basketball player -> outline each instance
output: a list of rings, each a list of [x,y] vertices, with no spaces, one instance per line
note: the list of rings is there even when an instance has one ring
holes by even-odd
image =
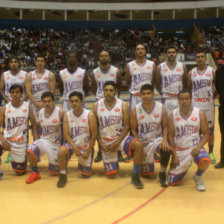
[[[39,111],[38,115],[38,119],[40,123],[42,129],[42,133],[41,138],[37,140],[30,145],[27,150],[27,156],[30,162],[32,169],[30,176],[26,180],[26,184],[30,184],[37,180],[41,178],[37,165],[40,160],[40,156],[47,152],[49,163],[49,171],[53,174],[57,175],[59,172],[57,159],[58,155],[58,150],[62,143],[62,123],[63,117],[65,112],[54,104],[54,94],[50,92],[44,92],[41,97],[43,108]]]
[[[86,96],[88,95],[89,87],[89,83],[88,76],[85,70],[79,67],[78,66],[78,60],[76,51],[72,51],[68,53],[67,60],[67,68],[64,69],[59,72],[59,88],[62,95],[63,107],[64,111],[68,111],[72,108],[71,107],[69,100],[69,96],[71,92],[76,91],[80,92],[84,95],[82,96]]]
[[[169,172],[169,185],[177,185],[181,183],[191,164],[193,159],[196,164],[197,164],[198,168],[195,174],[194,179],[196,186],[197,190],[201,191],[205,191],[206,187],[202,179],[202,175],[206,170],[211,162],[210,158],[208,154],[203,147],[208,140],[209,133],[207,120],[204,111],[200,111],[200,109],[196,107],[192,106],[192,98],[191,93],[187,90],[181,90],[178,95],[179,108],[172,111],[169,116],[168,127],[169,125],[169,141],[171,145],[175,152],[171,163],[171,168]]]
[[[213,153],[214,143],[214,130],[215,114],[214,95],[213,88],[215,76],[215,72],[213,68],[209,66],[207,66],[206,62],[207,60],[205,52],[199,51],[198,51],[195,56],[195,60],[198,66],[194,68],[189,72],[188,77],[188,87],[192,92],[192,105],[199,108],[199,109],[204,111],[206,115],[208,123],[209,129],[209,137],[208,142],[209,150],[209,154],[213,164],[217,163]]]
[[[105,82],[110,80],[115,82],[117,84],[118,88],[118,96],[120,95],[121,87],[121,74],[120,70],[112,65],[111,64],[111,59],[109,53],[106,51],[101,51],[99,57],[99,67],[93,70],[91,78],[92,82],[93,93],[95,93],[97,101],[103,98],[104,98],[103,93],[103,87]],[[94,161],[95,162],[99,162],[102,160],[102,156],[100,148],[99,149],[98,153]],[[120,162],[123,161],[122,155],[120,151],[118,151],[118,159]]]
[[[155,63],[151,61],[146,59],[146,50],[144,46],[145,45],[139,44],[136,46],[135,53],[136,59],[128,63],[126,67],[126,75],[125,73],[127,87],[129,88],[130,96],[130,108],[134,107],[135,106],[140,102],[141,102],[140,91],[141,86],[145,84],[150,84],[154,85],[155,77],[155,73],[156,67]]]
[[[38,113],[41,108],[43,108],[42,102],[41,101],[41,97],[44,92],[48,90],[54,94],[55,92],[56,84],[55,77],[54,73],[50,72],[49,70],[45,69],[45,57],[41,55],[38,55],[35,60],[35,64],[36,68],[35,70],[30,72],[26,75],[26,79],[25,84],[27,96],[31,102],[32,107],[34,112],[34,114],[37,120],[37,122],[39,122],[37,118],[38,118]]]
[[[10,93],[9,91],[10,87],[14,84],[18,84],[22,86],[23,88],[23,94],[22,98],[25,99],[25,81],[26,71],[21,70],[20,66],[20,62],[18,58],[16,57],[11,57],[9,60],[9,68],[11,69],[3,73],[1,77],[0,90],[4,99],[5,103],[7,103],[12,100],[11,99]],[[8,163],[10,163],[11,159],[10,158],[10,152],[5,162]]]
[[[141,168],[141,172],[142,176],[150,178],[154,176],[154,152],[157,151],[161,155],[160,162],[161,166],[160,167],[159,178],[161,187],[167,187],[166,173],[166,169],[168,165],[171,152],[170,148],[167,141],[168,123],[168,119],[166,109],[161,103],[154,101],[154,88],[151,84],[146,84],[141,87],[140,94],[142,99],[142,103],[137,104],[132,110],[131,115],[131,127],[133,136],[139,139],[143,143],[144,149],[143,147],[144,154],[142,163]]]
[[[29,120],[31,123],[35,141],[37,138],[37,134],[36,123],[34,115],[31,107],[28,102],[23,101],[21,98],[23,94],[23,89],[21,85],[15,84],[10,87],[9,92],[12,100],[3,107],[1,108],[0,113],[0,126],[2,127],[3,123],[5,124],[3,134],[0,131],[0,137],[1,145],[5,151],[10,151],[11,155],[11,164],[14,171],[19,175],[24,174],[26,170],[26,150],[28,142],[28,136]]]
[[[176,60],[177,54],[176,48],[172,46],[171,46],[167,48],[166,55],[167,58],[165,62],[162,63],[157,67],[156,72],[156,87],[159,93],[161,94],[162,98],[162,103],[166,106],[168,114],[174,109],[178,107],[178,102],[177,95],[180,90],[187,87],[187,71],[186,66]]]
[[[97,135],[97,124],[95,115],[90,111],[83,108],[83,95],[79,92],[73,91],[69,96],[70,103],[73,109],[69,111],[64,115],[63,124],[63,128],[64,136],[66,143],[60,147],[58,155],[58,159],[60,172],[60,177],[56,187],[60,188],[64,187],[67,181],[66,169],[68,161],[71,157],[74,152],[78,159],[78,170],[84,178],[90,177],[92,170],[93,150],[95,142]]]
[[[144,186],[141,181],[139,177],[140,168],[142,161],[142,154],[143,146],[141,142],[136,138],[128,135],[130,129],[129,118],[129,111],[127,103],[124,102],[116,97],[116,93],[117,89],[115,82],[111,81],[107,81],[104,85],[104,95],[105,99],[102,99],[93,105],[93,110],[97,117],[98,123],[98,137],[97,135],[98,142],[102,150],[102,156],[104,164],[104,171],[108,177],[114,177],[118,171],[119,167],[118,163],[117,150],[124,150],[125,153],[130,156],[134,153],[134,168],[132,176],[132,182],[137,189],[142,189]]]

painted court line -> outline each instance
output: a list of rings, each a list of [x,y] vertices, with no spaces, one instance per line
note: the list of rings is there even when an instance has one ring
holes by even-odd
[[[102,201],[107,198],[116,193],[127,187],[129,184],[130,186],[130,182],[127,183],[119,188],[101,197],[100,198],[93,201],[82,206],[60,216],[54,218],[42,223],[43,224],[49,224],[60,220],[76,213],[97,203]]]
[[[119,219],[113,222],[112,224],[117,224],[121,222],[137,212],[148,204],[159,196],[161,195],[159,194],[161,194],[168,188],[164,188],[148,200],[138,207],[132,211],[125,215]]]

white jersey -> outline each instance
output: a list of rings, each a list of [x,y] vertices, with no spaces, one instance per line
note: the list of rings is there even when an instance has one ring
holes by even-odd
[[[45,112],[45,108],[42,108],[39,112],[38,118],[42,129],[42,137],[40,138],[47,140],[51,143],[57,145],[61,145],[62,143],[62,122],[60,116],[60,110],[62,110],[58,107],[56,105],[53,111],[49,117],[46,116]]]
[[[129,90],[131,94],[139,94],[141,86],[145,84],[152,84],[152,79],[154,67],[155,65],[153,61],[148,60],[147,59],[143,65],[138,64],[135,60],[128,63],[128,65],[129,72],[131,79],[131,83],[130,88]]]
[[[77,67],[77,69],[72,73],[69,72],[67,68],[64,68],[66,69],[60,71],[59,74],[63,83],[64,87],[63,97],[63,100],[69,100],[69,96],[71,92],[75,91],[80,92],[83,94],[83,98],[85,96],[84,94],[83,87],[83,83],[85,75],[85,70],[79,67]]]
[[[203,73],[201,74],[198,72],[197,67],[191,70],[192,93],[192,104],[197,107],[201,109],[213,109],[214,100],[213,99],[213,94],[214,96],[213,89],[213,83],[214,79],[213,74],[213,68],[209,66],[207,66],[207,67]]]
[[[11,102],[7,103],[5,109],[5,117],[4,124],[5,122],[4,136],[8,141],[18,143],[26,143],[28,142],[28,138],[29,112],[29,103],[24,101],[21,106],[17,108],[13,106]]]
[[[162,120],[163,106],[162,104],[158,102],[154,102],[154,105],[152,109],[149,113],[145,111],[142,105],[142,103],[137,104],[135,108],[136,118],[137,118],[138,132],[138,136],[140,140],[144,143],[147,143],[152,142],[159,137],[162,137]]]
[[[9,90],[12,85],[15,84],[21,85],[23,88],[23,99],[25,95],[25,77],[27,72],[22,70],[18,70],[20,71],[18,73],[14,75],[14,73],[13,75],[9,69],[8,71],[7,71],[3,73],[5,88],[5,94],[11,101],[11,98]]]
[[[74,115],[73,110],[71,110],[66,113],[68,124],[69,129],[69,133],[75,145],[81,149],[88,149],[90,141],[91,133],[90,134],[89,117],[90,111],[85,109],[83,109],[83,112],[78,116]]]
[[[193,148],[195,146],[199,143],[200,139],[200,109],[196,107],[192,107],[191,113],[190,114],[187,118],[183,118],[180,112],[179,108],[176,109],[172,111],[174,127],[175,129],[175,135],[174,139],[176,146],[180,151]]]
[[[44,92],[49,91],[49,87],[50,71],[45,69],[43,75],[40,77],[37,76],[37,71],[35,70],[31,72],[31,76],[32,84],[31,91],[37,101],[39,102],[41,101],[41,97]]]
[[[99,130],[103,143],[107,144],[111,143],[117,139],[120,135],[123,129],[123,123],[122,119],[123,115],[123,101],[117,98],[116,99],[115,105],[110,109],[109,110],[105,104],[105,100],[103,99],[97,102],[97,115],[99,122]]]
[[[174,96],[178,96],[176,95],[183,89],[183,85],[182,80],[184,73],[184,67],[182,63],[177,61],[176,60],[176,65],[172,70],[167,64],[167,62],[164,62],[160,64],[161,83],[161,87],[162,97],[166,98]]]
[[[97,85],[96,97],[99,98],[104,98],[103,93],[103,87],[106,81],[115,81],[113,82],[117,83],[117,75],[118,69],[115,67],[111,65],[109,69],[106,71],[101,70],[100,66],[93,70],[93,74],[96,81]]]

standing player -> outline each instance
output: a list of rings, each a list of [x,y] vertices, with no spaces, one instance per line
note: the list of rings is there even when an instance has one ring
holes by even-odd
[[[64,187],[67,181],[67,177],[66,170],[68,161],[71,157],[74,152],[78,159],[78,170],[84,178],[90,176],[92,171],[93,150],[95,142],[97,135],[97,124],[95,115],[90,111],[83,108],[83,95],[79,92],[73,91],[69,96],[70,103],[73,109],[69,111],[64,115],[63,124],[63,130],[64,136],[66,143],[60,147],[58,155],[58,159],[60,172],[60,177],[56,187],[60,188]]]
[[[28,102],[21,100],[23,94],[23,90],[22,86],[16,84],[11,86],[9,90],[11,97],[12,101],[8,103],[3,107],[1,108],[0,113],[0,126],[2,126],[4,122],[4,130],[3,135],[0,131],[0,137],[1,145],[5,151],[10,151],[11,155],[11,164],[14,171],[18,174],[24,174],[26,170],[26,150],[28,142],[28,136],[29,120],[31,123],[35,141],[37,138],[37,134],[36,123],[34,115],[31,107]]]
[[[198,51],[195,56],[195,60],[198,66],[194,68],[189,72],[188,77],[188,87],[192,92],[192,105],[199,108],[199,109],[204,111],[206,115],[208,123],[209,129],[209,137],[208,142],[209,150],[209,154],[211,158],[213,164],[216,163],[216,160],[213,153],[214,143],[214,128],[215,114],[214,97],[213,88],[215,76],[215,72],[213,68],[209,66],[207,66],[206,62],[207,60],[205,52],[199,51]]]
[[[141,102],[140,91],[141,86],[145,84],[150,84],[154,85],[155,77],[155,73],[156,67],[155,63],[151,61],[146,59],[146,50],[144,46],[145,45],[140,44],[136,46],[135,53],[136,59],[128,63],[126,67],[126,83],[130,93],[130,108],[134,107],[135,106],[140,102]]]
[[[5,102],[6,103],[7,103],[12,100],[11,99],[10,93],[9,91],[10,87],[14,84],[18,84],[22,86],[23,88],[23,100],[25,97],[25,83],[26,71],[21,70],[20,67],[20,63],[19,59],[15,57],[11,57],[9,60],[9,68],[11,69],[3,73],[1,77],[0,90],[2,95]],[[8,163],[10,163],[10,152],[5,162]]]
[[[41,178],[37,165],[40,160],[40,156],[47,152],[49,163],[49,171],[54,174],[58,174],[59,173],[57,160],[58,156],[58,150],[62,143],[63,138],[62,131],[62,123],[63,117],[65,112],[55,105],[54,100],[54,94],[50,92],[44,92],[41,97],[43,108],[39,111],[38,118],[40,125],[42,129],[42,134],[41,138],[37,140],[30,145],[27,150],[27,156],[30,162],[31,168],[32,166],[32,171],[29,177],[27,179],[25,183],[30,184],[37,180]]]
[[[25,84],[27,96],[30,99],[36,119],[38,118],[38,114],[39,110],[43,107],[41,100],[41,97],[44,92],[48,90],[54,94],[56,86],[55,75],[51,72],[49,70],[45,69],[45,60],[44,56],[38,55],[35,60],[35,64],[36,68],[35,70],[30,72],[27,74]],[[37,122],[39,122],[38,119]]]
[[[156,87],[159,93],[161,94],[162,98],[162,103],[166,106],[168,114],[174,109],[178,107],[178,101],[177,96],[178,92],[187,86],[187,71],[186,66],[176,60],[177,54],[176,48],[171,46],[167,48],[166,54],[167,60],[159,65],[156,70]]]
[[[117,150],[123,150],[130,157],[134,152],[134,168],[132,176],[132,182],[136,188],[141,189],[144,187],[139,177],[140,168],[142,161],[142,155],[143,145],[138,139],[127,135],[130,129],[129,118],[129,111],[127,103],[124,102],[116,97],[116,93],[117,89],[115,82],[111,81],[107,81],[104,85],[104,95],[105,99],[99,100],[93,107],[93,112],[97,115],[98,125],[98,142],[102,150],[102,156],[104,164],[104,169],[106,174],[110,177],[114,177],[117,172],[119,168],[117,154]]]
[[[146,177],[154,176],[154,152],[157,151],[161,155],[160,162],[161,166],[159,175],[160,185],[163,187],[167,187],[166,173],[166,169],[168,165],[170,157],[171,152],[167,140],[168,123],[168,119],[166,109],[161,103],[154,101],[154,88],[151,84],[146,84],[141,87],[140,95],[142,99],[142,103],[137,104],[132,110],[131,115],[131,128],[133,136],[139,139],[143,144],[144,155],[142,164],[141,169],[141,174]]]
[[[86,96],[88,95],[89,87],[89,83],[88,76],[85,70],[77,66],[78,62],[77,53],[74,51],[72,51],[68,53],[67,60],[67,68],[64,69],[59,72],[59,88],[62,95],[63,105],[63,109],[68,112],[71,108],[71,106],[69,100],[69,96],[71,92],[76,91],[80,92],[84,95],[82,96]]]
[[[211,160],[208,154],[203,147],[206,143],[208,139],[209,134],[208,125],[205,113],[196,107],[192,106],[192,102],[191,93],[187,90],[181,90],[178,95],[179,108],[172,111],[169,116],[169,134],[169,141],[171,145],[175,152],[171,164],[171,168],[169,172],[169,185],[177,185],[181,183],[191,164],[193,159],[198,166],[198,168],[195,174],[194,179],[196,186],[197,190],[201,191],[205,191],[206,187],[202,179],[202,175],[208,167]]]
[[[120,95],[121,87],[121,75],[120,70],[112,65],[111,64],[111,59],[109,53],[106,51],[101,51],[99,57],[99,67],[93,70],[91,78],[92,79],[92,83],[93,93],[95,93],[97,101],[103,98],[104,98],[103,91],[103,87],[105,82],[108,81],[113,81],[117,84],[118,88],[118,96]],[[100,162],[102,159],[101,149],[99,148],[98,154],[94,160],[94,162]],[[119,161],[123,161],[122,155],[120,151],[118,151],[118,159]]]

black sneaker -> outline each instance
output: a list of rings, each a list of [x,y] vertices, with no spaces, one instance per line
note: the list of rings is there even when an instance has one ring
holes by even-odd
[[[140,179],[138,174],[132,174],[132,183],[135,187],[135,188],[139,189],[143,189],[144,187],[144,186]]]
[[[224,163],[220,162],[214,166],[216,169],[224,168]]]
[[[163,187],[167,187],[168,185],[166,177],[166,173],[164,172],[160,172],[159,174],[159,178],[160,186]]]
[[[98,151],[98,153],[94,160],[95,163],[97,163],[101,161],[102,159],[102,155],[100,151]]]
[[[66,185],[67,181],[67,174],[60,174],[59,179],[57,185],[58,188],[62,188]]]
[[[121,151],[117,151],[118,159],[119,162],[124,162],[124,161]]]

